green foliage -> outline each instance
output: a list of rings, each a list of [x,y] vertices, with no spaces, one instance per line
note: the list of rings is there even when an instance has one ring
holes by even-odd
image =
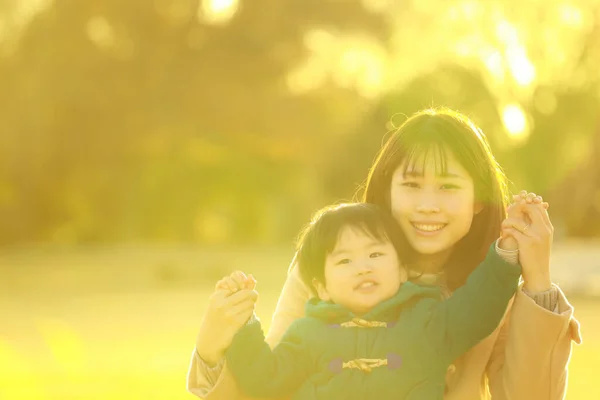
[[[560,207],[553,207],[553,218],[571,235],[600,235],[599,175],[591,149],[598,146],[598,60],[598,1],[529,2],[518,15],[494,0],[479,6],[470,1],[410,2],[240,0],[240,8],[227,23],[211,24],[199,17],[200,2],[194,0],[49,2],[2,2],[1,14],[9,29],[0,45],[0,186],[0,245],[46,242],[70,245],[94,242],[288,243],[313,210],[333,201],[352,198],[389,127],[390,118],[400,124],[403,115],[431,105],[448,105],[469,114],[482,126],[516,187],[537,191]],[[498,50],[501,62],[510,64],[514,48],[524,48],[535,68],[537,78],[523,87],[511,74],[501,80],[482,67]],[[518,103],[530,122],[529,136],[518,141],[506,133],[501,109],[508,103]],[[496,36],[508,29],[503,21],[512,22],[518,33],[516,40]],[[568,196],[567,187],[584,188],[576,201]],[[301,86],[289,83],[293,72]],[[553,36],[562,40],[548,44]]]

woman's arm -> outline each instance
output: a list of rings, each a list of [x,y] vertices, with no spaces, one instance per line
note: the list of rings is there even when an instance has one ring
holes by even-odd
[[[311,293],[302,280],[300,276],[299,269],[294,259],[288,273],[288,275],[277,304],[269,330],[266,336],[266,341],[272,348],[279,343],[283,335],[291,324],[297,319],[305,316],[305,303],[309,300]]]
[[[188,391],[202,399],[209,400],[240,400],[245,398],[239,390],[226,364],[221,361],[221,365],[213,370],[207,369],[205,364],[198,354],[194,351],[188,374],[187,387]],[[283,334],[294,320],[304,316],[304,305],[310,296],[310,292],[301,279],[297,267],[293,261],[279,299],[266,340],[272,348],[279,342]]]
[[[519,244],[519,259],[522,265],[524,281],[522,290],[518,291],[509,316],[505,319],[489,361],[487,369],[490,391],[494,399],[521,399],[558,400],[564,397],[567,379],[567,366],[571,351],[571,342],[580,343],[579,324],[573,317],[573,308],[558,287],[552,284],[550,278],[550,254],[553,238],[553,228],[546,207],[522,201],[514,206],[516,211],[520,212],[524,218],[512,218],[509,210],[509,218],[503,222],[503,233],[509,233]],[[527,220],[531,224],[523,224],[523,219]]]
[[[548,310],[537,304],[535,300],[519,289],[511,309],[502,327],[490,358],[487,370],[490,392],[494,400],[520,399],[537,400],[562,400],[566,391],[567,375],[567,366],[571,352],[571,342],[581,343],[579,324],[573,316],[573,308],[557,286],[553,286],[558,293],[558,298],[555,310]]]

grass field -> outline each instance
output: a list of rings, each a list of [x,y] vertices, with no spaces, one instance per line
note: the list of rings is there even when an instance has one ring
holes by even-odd
[[[199,321],[212,286],[217,277],[235,268],[252,271],[259,281],[260,297],[257,314],[268,324],[284,279],[291,252],[287,249],[256,249],[235,251],[201,251],[181,249],[154,249],[96,250],[74,252],[16,251],[0,255],[0,399],[18,400],[23,399],[193,399],[185,390],[185,377]],[[576,314],[582,325],[584,345],[575,346],[570,366],[570,378],[567,400],[600,399],[597,374],[600,369],[600,299],[578,297],[573,294],[569,297],[576,308]]]

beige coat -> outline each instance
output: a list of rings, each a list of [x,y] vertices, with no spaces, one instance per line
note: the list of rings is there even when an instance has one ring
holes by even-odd
[[[571,342],[581,343],[578,321],[573,318],[573,308],[558,287],[559,294],[556,308],[553,313],[541,307],[520,289],[516,294],[503,321],[493,333],[457,360],[448,370],[445,400],[538,400],[558,400],[564,398],[567,379],[567,366],[571,352]],[[204,400],[235,400],[250,399],[240,393],[227,367],[209,370],[194,350],[188,375],[187,387],[190,392]],[[298,268],[294,267],[289,273],[277,305],[266,340],[271,347],[277,344],[292,321],[304,315],[304,306],[309,297],[309,291],[300,278]]]

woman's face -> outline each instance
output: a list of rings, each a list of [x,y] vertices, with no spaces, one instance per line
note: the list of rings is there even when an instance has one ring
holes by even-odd
[[[392,213],[406,235],[407,239],[415,251],[422,255],[442,255],[446,253],[450,253],[455,244],[469,232],[475,212],[479,211],[480,207],[476,206],[474,196],[474,184],[473,180],[465,168],[458,162],[450,151],[445,150],[446,164],[447,169],[446,174],[442,175],[436,165],[440,166],[435,157],[429,156],[423,164],[423,156],[417,157],[411,165],[402,164],[393,173],[391,184],[391,209]]]

